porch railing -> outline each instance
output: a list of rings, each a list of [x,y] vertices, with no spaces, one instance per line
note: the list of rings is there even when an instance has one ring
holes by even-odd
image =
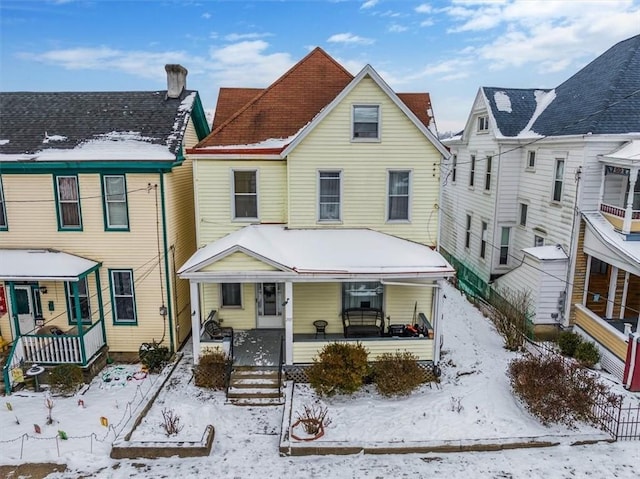
[[[79,335],[28,335],[22,336],[24,344],[25,358],[25,362],[30,363],[49,364],[68,363],[85,365],[92,356],[99,351],[104,344],[99,321],[93,324],[83,335],[85,354],[83,359],[81,344],[81,339]]]
[[[625,208],[607,204],[601,202],[600,207],[600,211],[604,213],[612,215],[618,217],[622,219],[625,217]],[[632,210],[632,220],[636,220],[640,219],[640,210]]]
[[[9,396],[16,382],[10,372],[15,368],[20,367],[24,364],[25,358],[22,337],[18,337],[14,342],[2,371],[5,388],[5,394]]]

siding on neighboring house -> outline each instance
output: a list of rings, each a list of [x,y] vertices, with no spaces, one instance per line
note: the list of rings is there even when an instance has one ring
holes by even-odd
[[[342,221],[336,227],[365,227],[428,245],[435,245],[437,240],[438,218],[437,210],[441,155],[409,120],[371,79],[365,78],[349,94],[293,151],[288,158],[289,211],[288,223],[291,228],[318,227],[318,170],[342,170]],[[410,222],[386,222],[388,172],[391,167],[395,170],[411,170],[411,191]],[[353,104],[379,104],[381,108],[380,142],[351,142],[352,108]]]

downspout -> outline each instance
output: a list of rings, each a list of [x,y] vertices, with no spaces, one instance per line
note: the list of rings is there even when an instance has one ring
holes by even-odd
[[[175,352],[174,343],[174,336],[172,316],[171,287],[169,274],[168,245],[168,241],[166,215],[165,195],[164,184],[164,171],[160,170],[159,176],[160,176],[161,203],[162,221],[163,244],[164,252],[165,275],[167,310],[170,346],[170,351],[171,353]]]
[[[96,290],[97,295],[99,314],[101,322],[101,330],[104,344],[107,345],[106,336],[106,329],[105,322],[103,301],[102,294],[100,276],[100,270],[99,268],[94,271],[95,276],[95,280],[97,291]]]
[[[87,365],[86,349],[84,342],[84,335],[82,319],[81,307],[80,303],[78,281],[74,281],[72,284],[72,288],[74,308],[76,316],[77,329],[78,329],[77,333],[79,337],[79,341],[81,354],[82,364],[83,367]],[[84,276],[80,276],[79,279],[85,279],[86,275]]]
[[[441,240],[442,216],[443,178],[443,172],[444,160],[444,156],[441,156],[439,172],[440,176],[438,182],[439,182],[438,203],[438,217],[437,228],[436,247],[436,251],[440,254]],[[447,177],[446,174],[444,177]]]

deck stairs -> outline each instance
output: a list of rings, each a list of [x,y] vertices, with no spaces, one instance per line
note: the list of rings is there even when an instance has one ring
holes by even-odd
[[[276,406],[284,404],[284,397],[282,384],[276,367],[246,366],[235,366],[231,373],[227,395],[228,401],[232,404],[240,406]]]

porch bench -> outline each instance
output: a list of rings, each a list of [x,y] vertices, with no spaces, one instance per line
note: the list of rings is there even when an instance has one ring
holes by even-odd
[[[348,308],[342,311],[342,319],[345,338],[352,337],[383,336],[385,326],[384,313],[381,309],[371,308]]]

